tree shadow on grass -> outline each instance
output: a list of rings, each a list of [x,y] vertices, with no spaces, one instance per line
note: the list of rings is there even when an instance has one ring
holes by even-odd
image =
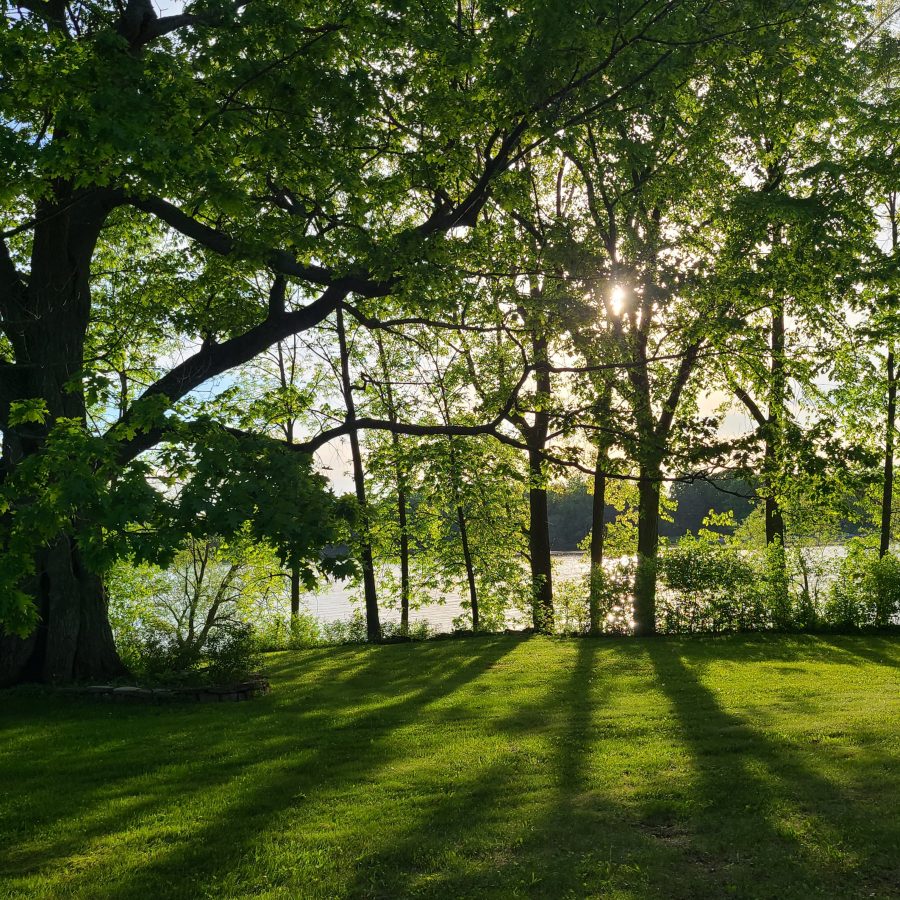
[[[854,784],[848,789],[812,769],[816,756],[802,753],[785,737],[767,735],[721,707],[715,693],[702,682],[682,656],[682,648],[670,642],[649,640],[643,645],[655,668],[659,685],[671,705],[682,738],[693,755],[698,808],[686,821],[671,823],[682,831],[694,857],[707,863],[706,888],[700,895],[734,895],[753,898],[890,896],[880,891],[896,875],[897,867],[883,851],[900,843],[900,824],[886,804],[887,818],[873,824],[871,802],[887,787],[881,780],[887,768],[885,756],[875,753],[870,760],[854,762]]]
[[[171,782],[166,798],[160,796],[148,818],[164,818],[210,800],[202,816],[171,836],[153,834],[152,845],[136,865],[104,873],[102,880],[91,865],[66,880],[67,891],[87,890],[92,899],[157,896],[161,885],[166,885],[166,897],[233,896],[275,890],[286,873],[274,873],[252,863],[271,830],[305,807],[314,813],[306,818],[306,832],[295,835],[307,856],[315,843],[311,820],[325,829],[341,829],[333,814],[340,797],[371,785],[378,774],[395,760],[398,747],[391,739],[397,730],[416,722],[430,706],[479,677],[520,642],[507,639],[489,639],[466,646],[466,655],[443,654],[441,671],[423,674],[417,648],[386,654],[378,647],[349,680],[331,688],[323,684],[319,698],[321,715],[307,733],[302,730],[305,719],[284,708],[247,721],[232,719],[224,725],[238,726],[248,745],[236,749],[233,734],[212,737],[205,730],[195,735],[220,762],[216,773],[199,785],[187,771]],[[94,837],[121,828],[141,829],[141,822],[110,820],[94,827]],[[359,703],[359,688],[371,685],[372,695],[391,699],[348,710],[346,705]],[[309,865],[312,880],[315,861],[297,859],[297,866]],[[332,716],[343,694],[344,707],[337,717]],[[348,686],[351,679],[358,679],[355,689]],[[306,896],[318,896],[313,889]]]
[[[837,635],[818,638],[821,644],[846,655],[866,662],[896,670],[900,669],[900,630],[889,633],[876,633],[869,635]]]
[[[590,744],[596,736],[595,713],[606,705],[613,682],[597,673],[597,656],[603,652],[596,641],[578,641],[573,663],[545,687],[542,697],[508,713],[492,724],[497,740],[486,763],[475,759],[470,770],[454,781],[451,794],[436,798],[404,830],[361,860],[349,897],[443,897],[584,896],[587,857],[593,865],[606,866],[606,852],[600,839],[610,818],[610,803],[594,791],[586,767]]]
[[[535,779],[500,763],[474,771],[450,799],[435,803],[400,840],[368,857],[352,896],[393,896],[666,897],[889,897],[897,881],[898,821],[889,801],[883,803],[880,821],[872,821],[869,805],[882,788],[897,788],[889,752],[859,751],[842,779],[781,736],[768,736],[724,709],[683,658],[683,641],[637,641],[611,649],[608,643],[583,640],[566,675],[528,715],[509,718],[499,726],[508,737],[557,717],[560,724],[544,764],[547,780],[542,797],[527,800]],[[659,698],[659,713],[640,727],[605,715],[610,683],[630,668],[637,688]],[[816,643],[800,642],[798,660],[784,649],[773,654],[779,662],[849,662],[843,647],[820,649]],[[506,804],[505,819],[519,817],[519,838],[478,842],[473,834],[497,832],[499,803]],[[617,767],[624,778],[634,766],[649,765],[645,783],[618,793],[614,785]],[[638,755],[640,741],[654,745],[648,760],[613,758],[627,740]],[[701,664],[717,659],[708,646],[689,645]],[[740,645],[727,661],[740,661],[747,655]],[[754,647],[749,658],[759,662],[764,648]]]
[[[712,662],[746,663],[763,662],[798,664],[806,662],[864,666],[872,663],[894,667],[900,665],[900,632],[896,637],[886,633],[841,635],[804,633],[756,632],[737,634],[677,636],[657,637],[654,641],[680,648],[696,662],[705,658]]]
[[[277,694],[239,705],[127,706],[29,688],[7,691],[0,721],[0,775],[8,786],[0,810],[0,871],[10,875],[53,865],[92,840],[115,831],[122,822],[132,822],[173,800],[221,784],[228,771],[203,765],[208,757],[219,753],[223,735],[249,727],[257,740],[228,750],[227,757],[232,766],[252,765],[268,741],[270,712],[281,699]],[[331,660],[317,666],[339,681],[346,668],[356,668],[357,654],[337,647]],[[315,706],[317,688],[307,685],[289,692],[296,703],[302,697]],[[185,759],[192,783],[185,785]]]
[[[158,754],[132,744],[117,752],[124,725],[103,710],[43,725],[56,749],[43,755],[73,787],[54,813],[78,824],[56,839],[38,835],[29,854],[3,857],[23,871],[72,869],[61,883],[69,893],[96,898],[233,896],[308,897],[493,896],[578,897],[617,895],[641,897],[891,896],[891,847],[900,845],[897,819],[886,799],[870,817],[864,803],[899,786],[884,752],[859,751],[851,783],[837,786],[809,756],[777,733],[764,733],[726,710],[697,673],[707,662],[823,661],[822,648],[802,640],[792,652],[750,641],[577,641],[573,660],[554,672],[508,663],[507,653],[530,646],[522,639],[500,638],[445,644],[340,650],[273,661],[273,671],[284,679],[272,696],[256,703],[153,712],[115,710],[135,725],[134,741],[160,742]],[[688,755],[687,772],[678,785],[658,770],[646,775],[646,790],[617,794],[611,779],[627,776],[628,755],[662,733],[666,741],[654,757]],[[622,713],[611,688],[649,695],[648,715]],[[96,728],[103,752],[78,758],[77,741],[84,740],[85,720]],[[852,652],[840,642],[823,653],[828,662],[851,663]],[[30,744],[20,737],[11,752],[27,752]],[[517,696],[513,679],[532,678]],[[117,847],[130,859],[116,866]],[[95,772],[107,762],[106,784]],[[195,745],[197,761],[182,764]],[[440,752],[444,736],[455,752]]]

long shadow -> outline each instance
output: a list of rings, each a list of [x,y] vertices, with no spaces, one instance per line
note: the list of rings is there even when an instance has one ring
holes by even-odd
[[[900,632],[895,632],[890,634],[880,633],[869,635],[838,635],[819,638],[821,643],[852,657],[860,658],[866,662],[894,669],[900,669]]]
[[[547,803],[532,823],[518,853],[495,874],[499,885],[516,886],[518,895],[555,900],[560,897],[679,897],[676,873],[685,863],[676,847],[658,846],[653,832],[669,837],[669,824],[659,822],[657,809],[648,824],[636,815],[627,790],[622,795],[620,778],[630,779],[640,771],[639,744],[654,742],[652,728],[622,715],[620,705],[634,689],[647,691],[647,671],[639,644],[601,641],[587,638],[579,641],[577,656],[563,697],[556,699],[564,704],[562,730],[549,766],[553,786]],[[653,866],[669,865],[671,874],[661,886],[651,884]],[[627,686],[622,680],[623,670],[635,682]]]
[[[790,634],[771,632],[673,637],[658,638],[668,645],[680,646],[696,657],[705,655],[711,660],[726,659],[730,662],[780,662],[795,664],[803,662],[866,665],[871,661],[879,665],[896,666],[900,663],[900,635],[895,638],[883,633],[868,635],[841,635],[804,633]]]
[[[244,884],[242,867],[279,818],[305,805],[321,805],[325,816],[331,792],[345,793],[368,783],[396,757],[390,739],[395,730],[418,720],[429,706],[473,681],[518,645],[518,640],[498,639],[466,644],[467,655],[443,671],[424,676],[415,658],[417,648],[405,647],[372,649],[373,662],[359,670],[357,687],[370,685],[379,696],[398,697],[339,721],[317,736],[291,733],[282,716],[276,715],[266,723],[266,733],[250,752],[235,756],[223,755],[223,774],[217,786],[204,786],[222,794],[219,812],[149,857],[147,863],[91,887],[91,896],[99,899],[153,896],[160,884],[171,884],[166,897],[230,896],[278,886],[268,881],[265,885]],[[171,806],[189,806],[195,790],[185,783],[185,795],[171,799]],[[91,884],[91,870],[70,883],[73,889]],[[177,874],[181,879],[176,885],[170,882]]]
[[[697,664],[719,660],[714,641],[578,642],[574,661],[556,678],[537,681],[520,709],[501,696],[490,698],[491,728],[474,729],[472,735],[495,734],[500,747],[482,751],[473,739],[471,764],[458,769],[427,744],[428,762],[413,769],[428,784],[404,784],[406,742],[396,734],[408,729],[467,728],[486,712],[478,703],[485,690],[502,690],[502,680],[479,681],[493,670],[503,674],[508,653],[528,643],[517,638],[467,640],[463,646],[405,645],[309,656],[309,679],[297,678],[297,662],[280,656],[272,669],[286,680],[271,697],[253,704],[158,711],[145,736],[170,742],[149,764],[145,747],[124,751],[142,770],[123,778],[121,756],[106,783],[93,770],[107,751],[79,761],[87,707],[73,707],[62,722],[45,722],[56,748],[39,756],[71,775],[74,791],[61,797],[55,817],[78,820],[83,809],[117,800],[90,818],[88,829],[37,845],[33,854],[0,853],[0,870],[57,869],[75,854],[87,861],[66,880],[66,890],[102,899],[162,895],[172,897],[273,895],[282,896],[603,896],[608,889],[640,897],[888,897],[897,863],[886,851],[874,857],[868,844],[900,848],[900,822],[869,823],[860,799],[873,795],[873,780],[886,769],[885,754],[856,760],[857,782],[844,790],[815,772],[783,736],[761,732],[725,709],[697,674]],[[630,667],[668,708],[651,727],[673,727],[671,740],[690,751],[692,802],[672,802],[675,787],[657,784],[652,795],[618,802],[603,787],[597,768],[607,763],[598,749],[616,718],[605,718],[612,684]],[[825,648],[800,640],[796,653],[758,641],[734,642],[721,656],[729,661],[852,662],[853,653],[840,641]],[[90,856],[93,847],[119,830],[150,834],[148,851],[132,868],[101,873],[107,861]],[[298,849],[318,848],[322,869],[301,879],[283,863],[259,866],[252,856],[287,840],[287,828]],[[372,813],[371,832],[359,840],[360,824],[331,821],[333,809],[347,810],[347,795]],[[153,823],[198,808],[208,817],[169,837],[156,835]],[[108,749],[122,739],[122,724],[98,707],[89,716]],[[32,746],[14,726],[10,760]],[[186,769],[177,764],[193,741],[202,759]],[[833,846],[834,859],[822,859],[822,843]],[[884,779],[885,791],[898,788],[896,777]],[[217,771],[204,764],[211,756],[221,761]],[[339,841],[327,830],[345,827]],[[621,743],[621,724],[610,735]],[[92,790],[77,790],[85,777]],[[624,738],[641,737],[624,727]]]
[[[650,640],[643,645],[656,670],[659,685],[671,705],[680,730],[680,737],[693,753],[698,810],[684,826],[690,839],[691,856],[704,861],[708,896],[728,894],[751,898],[888,896],[879,892],[891,877],[890,868],[879,867],[873,853],[871,821],[864,827],[870,811],[856,793],[878,796],[877,783],[857,784],[851,793],[813,771],[800,758],[788,740],[767,736],[721,707],[714,692],[704,685],[683,659],[678,644]],[[875,827],[874,833],[885,848],[897,845],[900,838],[897,820]],[[872,772],[882,771],[883,759],[875,761]]]
[[[252,766],[276,730],[266,724],[279,695],[236,706],[127,707],[30,689],[9,692],[0,723],[0,771],[17,772],[4,794],[9,800],[8,812],[0,808],[0,832],[5,839],[0,849],[0,870],[11,875],[53,864],[95,838],[116,830],[125,818],[132,821],[171,797],[169,785],[177,785],[182,798],[223,783],[229,772],[212,773],[201,765],[204,755],[215,752],[222,743],[211,729],[227,722],[227,727],[251,728],[256,739],[239,753],[228,752],[232,766]],[[339,680],[349,667],[356,671],[358,654],[338,647],[325,670]],[[190,758],[192,746],[196,746],[194,783],[185,786],[176,769],[186,755]],[[139,730],[165,732],[155,752],[150,754],[140,741]],[[117,770],[130,769],[127,777],[111,777],[107,762]],[[315,690],[300,691],[314,708]],[[66,826],[57,838],[51,837],[58,822]],[[74,819],[80,823],[77,831],[67,826]],[[31,767],[31,759],[40,759],[40,767]],[[59,791],[61,779],[68,789]],[[132,722],[136,733],[129,734]],[[38,830],[38,839],[29,836]]]
[[[454,777],[452,794],[434,797],[422,814],[362,860],[349,896],[383,897],[414,896],[472,897],[493,896],[578,896],[584,885],[584,858],[603,852],[597,845],[598,830],[609,817],[609,803],[593,790],[587,767],[590,747],[595,737],[594,712],[607,701],[612,679],[598,681],[596,672],[597,642],[578,641],[574,662],[560,677],[544,685],[543,697],[524,708],[511,710],[491,725],[502,743],[486,763],[476,759],[463,777]]]

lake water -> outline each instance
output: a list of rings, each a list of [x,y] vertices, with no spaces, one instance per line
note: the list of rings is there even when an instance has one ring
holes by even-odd
[[[301,600],[309,613],[322,623],[350,619],[355,611],[364,609],[361,602],[362,588],[344,580],[326,583],[319,592],[305,595]],[[453,630],[453,620],[464,613],[460,593],[434,594],[435,602],[410,611],[411,624],[424,621],[436,632],[448,632]],[[831,571],[846,551],[842,545],[832,545],[803,550],[803,557],[810,569],[809,585],[812,592],[823,590],[833,577]],[[589,564],[585,554],[579,552],[553,553],[554,587],[585,579],[589,572]],[[399,610],[381,608],[382,622],[399,622]],[[531,623],[521,621],[513,611],[508,620],[510,627],[522,627]],[[399,566],[395,575],[398,581]]]

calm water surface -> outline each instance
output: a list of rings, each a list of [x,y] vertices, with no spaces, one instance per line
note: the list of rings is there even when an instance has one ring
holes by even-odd
[[[361,588],[344,579],[326,583],[318,592],[305,595],[302,599],[309,613],[322,623],[350,619],[357,610],[362,610]],[[435,595],[435,602],[411,611],[410,616],[411,623],[426,621],[434,631],[445,632],[453,630],[453,620],[465,612],[461,605],[461,594],[455,593]],[[810,580],[810,590],[823,589],[832,577],[826,570],[834,565],[846,552],[843,546],[827,546],[802,551],[812,573]],[[581,580],[588,576],[589,566],[585,554],[578,552],[553,553],[554,585]],[[382,609],[381,616],[383,622],[399,622],[399,610]],[[524,623],[517,621],[514,612],[510,619],[510,627],[521,627]],[[399,567],[395,567],[397,580],[399,580]]]

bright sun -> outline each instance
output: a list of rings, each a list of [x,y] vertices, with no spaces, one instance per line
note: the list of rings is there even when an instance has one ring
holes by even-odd
[[[620,285],[615,285],[612,287],[611,294],[610,303],[612,311],[615,315],[619,315],[623,311],[626,293],[624,288]]]

